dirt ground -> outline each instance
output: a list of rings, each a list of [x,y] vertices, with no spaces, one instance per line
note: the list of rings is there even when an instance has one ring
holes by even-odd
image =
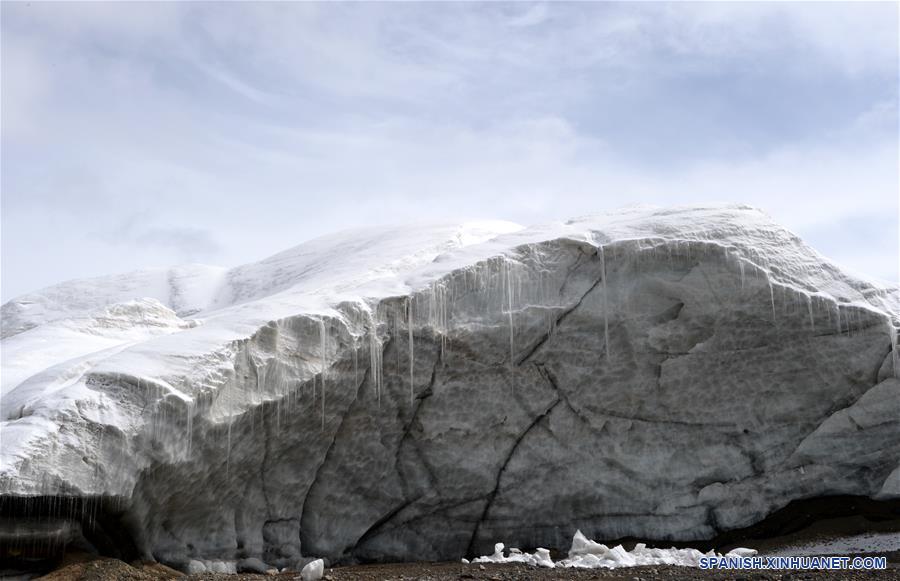
[[[464,564],[460,562],[425,562],[344,566],[326,569],[324,581],[412,581],[516,581],[581,580],[642,581],[670,580],[681,581],[810,581],[821,580],[849,581],[866,580],[900,580],[900,549],[884,553],[866,552],[864,548],[858,555],[885,556],[888,562],[887,570],[857,571],[706,571],[692,568],[669,566],[639,567],[610,570],[547,569],[515,564]],[[194,581],[236,581],[301,580],[298,571],[269,575],[229,575],[208,573],[188,576],[158,563],[127,563],[114,559],[93,557],[86,554],[71,554],[53,572],[39,578],[46,581],[156,581],[164,579],[184,579]],[[822,520],[802,530],[772,538],[740,543],[767,555],[789,547],[865,533],[900,531],[900,521],[875,522],[858,516]]]
[[[639,567],[610,570],[544,569],[515,564],[480,564],[445,563],[409,563],[339,567],[326,570],[324,581],[378,581],[382,580],[409,581],[510,581],[589,580],[634,581],[668,580],[683,581],[797,581],[832,580],[838,581],[875,580],[900,580],[900,563],[890,563],[888,569],[879,571],[702,571],[694,568],[667,566],[661,567]],[[157,564],[133,566],[114,559],[100,559],[89,562],[75,563],[64,566],[41,578],[47,581],[115,581],[119,580],[152,581],[163,579],[187,579],[193,581],[239,581],[300,580],[300,575],[296,572],[273,575],[240,575],[204,574],[187,576]]]

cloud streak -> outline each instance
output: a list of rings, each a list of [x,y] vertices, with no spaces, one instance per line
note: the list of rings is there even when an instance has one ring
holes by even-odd
[[[2,217],[3,299],[62,279],[189,260],[214,260],[228,265],[254,260],[332,230],[369,224],[489,217],[534,223],[636,203],[679,204],[733,201],[755,204],[850,266],[879,278],[897,278],[897,248],[887,237],[857,237],[858,223],[897,218],[897,5],[665,4],[229,4],[213,7],[200,3],[131,5],[69,4],[52,8],[38,4],[2,4]],[[108,236],[136,216],[147,218],[126,235]]]

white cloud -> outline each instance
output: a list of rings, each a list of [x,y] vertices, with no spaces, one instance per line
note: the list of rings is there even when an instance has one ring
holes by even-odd
[[[516,27],[529,27],[537,25],[543,22],[547,19],[549,12],[548,8],[546,4],[536,4],[517,16],[508,21],[509,26]]]
[[[256,259],[327,231],[371,223],[492,217],[535,223],[640,202],[671,204],[740,201],[761,206],[795,230],[815,236],[850,216],[897,215],[896,7],[702,3],[690,4],[306,4],[73,4],[61,7],[4,3],[3,9],[3,298],[53,280],[181,260],[194,244],[202,257],[230,264]],[[896,273],[896,246],[873,240],[862,246],[847,233],[841,257],[882,278]],[[107,235],[134,215],[148,216],[145,224],[115,245]]]
[[[0,90],[3,134],[25,140],[30,139],[40,122],[39,111],[52,87],[52,81],[39,57],[26,39],[12,37],[4,33],[0,55],[2,71],[2,90]]]
[[[822,54],[829,63],[842,69],[849,74],[856,75],[871,71],[897,74],[898,21],[899,4],[895,2],[857,4],[835,2],[818,4],[813,11],[795,3],[785,3],[779,7],[790,17],[793,32],[807,43],[810,48]]]

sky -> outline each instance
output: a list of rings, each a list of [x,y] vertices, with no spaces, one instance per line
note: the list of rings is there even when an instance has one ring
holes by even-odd
[[[225,3],[1,3],[0,214],[0,293],[3,301],[63,280],[189,262],[229,266],[255,261],[325,233],[367,225],[505,219],[527,225],[559,220],[633,204],[679,205],[736,202],[759,206],[828,257],[863,276],[898,281],[898,3]]]

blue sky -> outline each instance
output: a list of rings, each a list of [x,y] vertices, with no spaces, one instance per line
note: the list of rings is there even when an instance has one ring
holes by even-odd
[[[898,4],[894,3],[628,3],[408,3],[396,4],[2,3],[2,300],[63,280],[185,261],[232,265],[259,259],[323,233],[370,224],[500,218],[530,225],[636,203],[668,205],[734,201],[758,205],[837,262],[868,276],[898,280]]]

